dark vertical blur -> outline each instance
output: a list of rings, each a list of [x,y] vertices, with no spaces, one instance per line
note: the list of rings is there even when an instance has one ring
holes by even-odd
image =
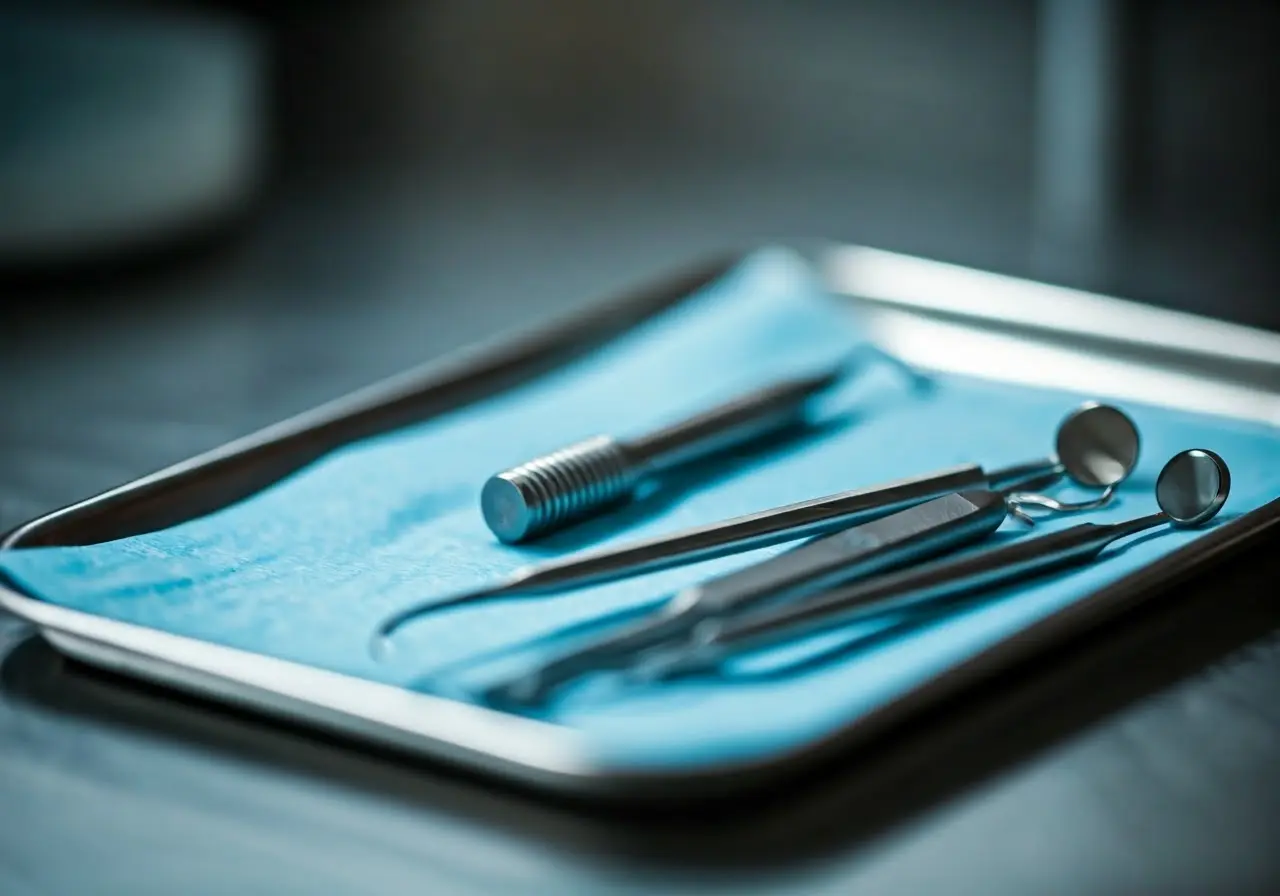
[[[1280,139],[1271,121],[1280,79],[1280,5],[1271,2],[1165,3],[1130,0],[940,0],[624,2],[620,0],[476,0],[292,4],[101,1],[94,3],[9,3],[0,24],[0,268],[56,273],[63,283],[85,257],[119,259],[126,270],[176,250],[176,234],[211,231],[231,243],[189,261],[202,269],[249,246],[272,257],[273,284],[311,285],[319,265],[325,302],[371,303],[380,290],[423,288],[441,304],[499,284],[487,270],[504,265],[537,285],[482,312],[497,320],[516,305],[533,317],[610,265],[636,273],[710,248],[755,239],[828,236],[1088,287],[1272,327],[1279,327]]]

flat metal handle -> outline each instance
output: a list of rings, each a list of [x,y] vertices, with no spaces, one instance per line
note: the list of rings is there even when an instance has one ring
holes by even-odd
[[[1000,526],[1008,512],[1002,494],[983,490],[950,494],[862,525],[827,535],[768,560],[691,588],[684,600],[697,604],[706,615],[721,616],[750,607],[764,601],[784,601],[802,594],[824,590],[847,581],[940,553],[988,536]]]
[[[630,667],[643,652],[673,644],[688,644],[698,626],[766,600],[792,598],[824,589],[835,583],[938,553],[990,535],[1007,515],[1002,494],[981,490],[948,495],[851,529],[831,535],[753,566],[682,591],[655,613],[549,661],[531,673],[503,683],[487,692],[490,700],[499,703],[537,703],[562,684],[586,672]]]
[[[878,519],[948,493],[985,487],[987,475],[980,465],[966,464],[932,473],[782,506],[620,546],[594,550],[542,565],[522,575],[522,587],[544,590],[602,582],[625,576],[654,571],[825,534]]]
[[[1085,523],[1054,533],[965,556],[934,561],[916,568],[899,571],[873,580],[833,590],[800,605],[766,609],[729,621],[707,636],[699,649],[721,656],[795,639],[813,632],[849,622],[865,614],[904,610],[935,601],[1026,579],[1094,559],[1103,548],[1116,539],[1148,529],[1167,520],[1166,515],[1159,513],[1122,523],[1110,524]]]

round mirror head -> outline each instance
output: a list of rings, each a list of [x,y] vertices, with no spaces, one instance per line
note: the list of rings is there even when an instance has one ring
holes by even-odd
[[[1158,505],[1174,525],[1187,527],[1201,525],[1215,516],[1227,500],[1230,488],[1230,477],[1228,467],[1219,455],[1205,449],[1193,449],[1176,454],[1165,466],[1157,479],[1156,494]]]
[[[1119,484],[1131,474],[1137,462],[1140,443],[1137,427],[1129,417],[1118,409],[1108,405],[1090,403],[1082,406],[1069,415],[1059,426],[1056,445],[1057,456],[1067,475],[1078,484],[1090,487],[1105,487]]]

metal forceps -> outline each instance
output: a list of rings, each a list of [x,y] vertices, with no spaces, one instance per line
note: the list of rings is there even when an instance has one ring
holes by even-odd
[[[1065,475],[1082,486],[1106,489],[1105,497],[1135,466],[1140,447],[1137,427],[1126,414],[1114,407],[1089,402],[1069,414],[1057,428],[1055,455],[987,473],[980,465],[971,464],[869,488],[855,490],[771,509],[624,545],[582,552],[559,561],[520,568],[501,581],[477,590],[412,606],[385,619],[376,630],[371,644],[376,655],[398,629],[412,621],[440,611],[482,601],[539,596],[833,532],[871,521],[944,495],[968,489],[1003,489],[1015,484],[1056,479]],[[1053,509],[1057,503],[1052,498],[1027,496],[1028,501]]]
[[[1226,463],[1212,451],[1194,449],[1177,454],[1163,467],[1155,488],[1159,512],[1123,522],[1107,524],[1084,523],[1065,530],[989,550],[936,561],[824,593],[812,600],[727,618],[709,620],[648,650],[625,650],[613,656],[599,654],[574,668],[567,657],[544,665],[531,674],[508,680],[489,689],[487,695],[491,702],[533,705],[545,700],[557,686],[584,672],[621,667],[633,682],[652,683],[713,670],[729,658],[885,612],[909,610],[1093,560],[1112,542],[1167,523],[1175,528],[1197,528],[1218,515],[1230,492],[1230,475]]]
[[[858,579],[951,551],[993,534],[1009,514],[1033,524],[1024,506],[1040,506],[1058,512],[1079,512],[1107,505],[1112,491],[1092,500],[1069,504],[1011,489],[1004,491],[974,490],[950,494],[856,527],[827,535],[764,561],[680,591],[649,616],[543,663],[536,671],[493,691],[490,696],[500,701],[537,702],[559,686],[585,672],[629,667],[639,653],[690,643],[703,626],[719,624],[752,611],[762,604],[798,606],[809,596]]]

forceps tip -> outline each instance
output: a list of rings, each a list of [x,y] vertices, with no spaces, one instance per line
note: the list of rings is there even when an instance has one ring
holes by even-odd
[[[394,652],[394,645],[389,632],[385,630],[385,626],[381,626],[369,639],[367,643],[367,650],[372,659],[380,663],[388,660]]]

